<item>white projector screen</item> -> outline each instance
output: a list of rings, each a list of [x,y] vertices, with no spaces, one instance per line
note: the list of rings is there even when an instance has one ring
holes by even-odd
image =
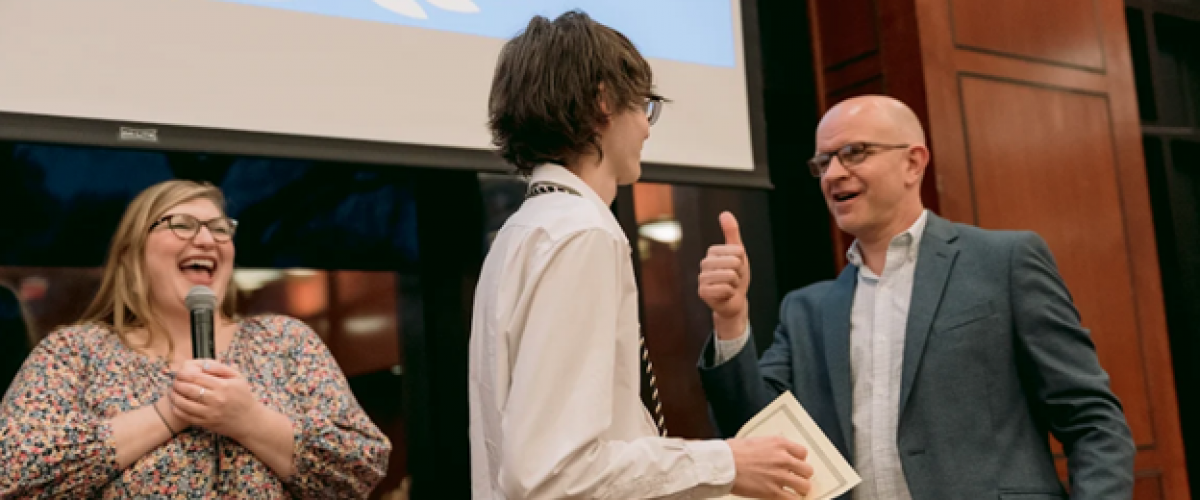
[[[575,7],[626,34],[652,63],[659,92],[671,99],[645,146],[643,158],[649,175],[657,165],[675,177],[719,173],[763,179],[766,172],[756,172],[751,98],[757,89],[748,89],[741,0],[309,0],[0,0],[0,114],[0,138],[105,143],[128,147],[212,149],[216,151],[468,168],[502,168],[491,151],[486,104],[496,57],[504,41],[519,32],[535,13],[552,17]],[[78,126],[60,119],[104,123],[103,142],[60,132]],[[451,162],[476,165],[436,165]]]

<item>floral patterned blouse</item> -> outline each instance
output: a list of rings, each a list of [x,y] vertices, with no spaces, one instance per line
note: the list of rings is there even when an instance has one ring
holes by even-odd
[[[319,337],[305,324],[290,317],[270,315],[241,320],[235,337],[219,361],[235,367],[246,378],[262,402],[293,421],[295,474],[282,482],[263,462],[236,442],[193,426],[123,469],[118,468],[112,430],[105,420],[168,396],[173,375],[165,361],[134,352],[106,328],[89,325],[68,326],[49,335],[32,352],[0,404],[0,498],[365,498],[386,472],[391,444],[357,404],[339,367]]]

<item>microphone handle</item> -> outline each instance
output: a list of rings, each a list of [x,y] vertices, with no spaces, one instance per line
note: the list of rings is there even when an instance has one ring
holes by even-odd
[[[198,308],[190,311],[191,317],[191,328],[193,352],[193,359],[215,359],[213,315],[213,309],[207,308]],[[220,487],[221,449],[220,436],[212,434],[214,446],[214,460],[212,472],[212,490],[217,491]]]
[[[197,309],[191,311],[191,327],[193,354],[193,359],[215,359],[215,354],[213,335],[213,309]]]

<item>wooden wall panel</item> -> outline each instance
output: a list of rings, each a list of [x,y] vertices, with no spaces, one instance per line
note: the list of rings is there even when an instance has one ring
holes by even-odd
[[[878,53],[872,52],[839,65],[834,68],[825,70],[825,83],[830,92],[836,93],[851,87],[860,86],[865,82],[882,80],[881,63]]]
[[[817,79],[819,107],[823,111],[833,104],[848,97],[883,91],[884,63],[879,52],[878,14],[873,0],[813,0],[809,3],[811,29],[813,33],[814,67]]]
[[[1027,58],[1050,64],[1069,66],[1092,71],[1103,72],[1105,64],[1094,0],[1006,0],[1002,3],[973,0],[951,0],[953,37],[957,48],[987,52],[1013,58]]]
[[[832,35],[822,40],[819,54],[825,68],[836,68],[871,54],[878,50],[878,40],[876,30],[863,28],[875,19],[874,4],[873,0],[815,0],[824,15],[814,21],[820,31]]]
[[[872,94],[881,94],[885,93],[884,81],[881,75],[877,75],[873,77],[839,89],[829,94],[829,101],[835,103],[856,96]]]
[[[1165,498],[1162,485],[1162,477],[1158,470],[1155,470],[1138,474],[1135,478],[1135,491],[1134,500],[1161,500]]]
[[[1120,0],[881,0],[869,3],[871,16],[862,18],[863,2],[813,0],[810,5],[821,110],[855,94],[882,92],[908,102],[927,128],[933,160],[923,188],[926,205],[946,218],[991,228],[1035,230],[1048,241],[1120,398],[1138,444],[1136,498],[1189,499],[1157,257],[1123,5]],[[844,265],[842,253],[850,240],[835,229],[835,254]],[[866,40],[875,40],[874,50],[867,50]],[[1059,460],[1060,473],[1065,477],[1066,464]]]

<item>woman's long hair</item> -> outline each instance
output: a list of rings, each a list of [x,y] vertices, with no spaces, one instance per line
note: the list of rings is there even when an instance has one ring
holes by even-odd
[[[174,343],[150,305],[150,292],[145,269],[145,248],[151,225],[173,207],[198,199],[209,199],[224,213],[226,200],[220,190],[211,184],[184,180],[171,180],[154,185],[141,192],[126,208],[110,246],[99,291],[82,316],[81,323],[98,324],[110,329],[127,345],[134,347],[148,347],[156,336],[161,335],[168,343],[168,356],[173,355]],[[221,314],[230,319],[235,317],[236,290],[231,280],[220,308]],[[147,329],[146,345],[133,346],[128,339],[129,332],[142,328]]]

